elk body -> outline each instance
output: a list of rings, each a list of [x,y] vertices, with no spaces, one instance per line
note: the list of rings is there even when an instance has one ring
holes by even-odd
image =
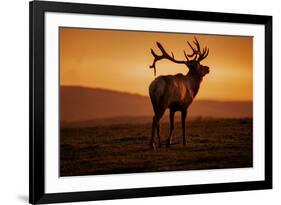
[[[159,147],[161,147],[160,132],[160,121],[166,109],[169,109],[170,113],[170,129],[169,136],[166,142],[167,148],[172,142],[172,137],[174,129],[174,118],[175,112],[180,111],[181,113],[181,121],[182,129],[183,145],[186,145],[186,137],[185,133],[186,127],[186,120],[188,109],[190,105],[193,101],[199,91],[200,85],[204,76],[209,73],[209,67],[200,64],[200,62],[208,56],[209,51],[206,47],[201,51],[199,43],[195,37],[195,41],[194,41],[196,48],[193,48],[189,42],[187,42],[191,48],[193,52],[191,55],[187,55],[184,50],[185,60],[176,60],[174,57],[173,52],[171,56],[166,52],[162,45],[157,41],[157,45],[161,52],[161,55],[157,55],[151,48],[151,52],[154,57],[153,64],[149,67],[156,69],[156,62],[163,59],[167,59],[173,62],[178,64],[182,64],[186,65],[189,70],[186,75],[181,74],[160,76],[155,79],[149,86],[149,93],[154,112],[153,120],[152,125],[152,131],[151,140],[150,144],[152,149],[156,150],[156,145],[154,140],[155,136],[155,130],[157,135],[159,143]]]

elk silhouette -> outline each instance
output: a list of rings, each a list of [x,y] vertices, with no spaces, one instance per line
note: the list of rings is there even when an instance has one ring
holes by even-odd
[[[187,112],[190,105],[193,101],[198,92],[201,83],[204,76],[209,73],[209,67],[200,64],[201,61],[207,57],[209,53],[209,49],[206,47],[201,51],[200,45],[198,41],[195,36],[194,45],[195,43],[196,48],[193,48],[191,44],[187,41],[193,52],[190,56],[184,51],[185,60],[176,60],[173,53],[170,55],[166,52],[163,46],[158,42],[156,43],[161,52],[161,55],[157,55],[151,48],[151,52],[154,58],[154,60],[150,68],[154,68],[154,73],[155,75],[156,62],[163,59],[166,59],[178,64],[183,64],[187,66],[189,70],[186,75],[181,74],[160,76],[153,81],[151,83],[149,87],[149,93],[153,108],[154,112],[153,120],[152,125],[152,132],[150,144],[151,148],[156,149],[156,145],[154,140],[155,136],[155,127],[156,129],[159,143],[159,147],[161,147],[160,132],[160,120],[163,115],[165,110],[169,108],[170,112],[170,129],[169,136],[166,142],[167,148],[172,142],[172,137],[174,129],[174,115],[176,111],[180,111],[181,113],[182,134],[183,140],[183,145],[186,145],[185,129],[186,123]]]

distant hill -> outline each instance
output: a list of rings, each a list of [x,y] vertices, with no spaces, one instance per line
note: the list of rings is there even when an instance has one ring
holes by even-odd
[[[153,114],[151,103],[149,97],[140,95],[97,88],[90,88],[74,86],[60,86],[60,118],[62,122],[71,122],[94,121],[100,119],[113,118],[116,120],[125,118],[130,119],[138,117],[151,117]],[[219,101],[203,100],[195,100],[191,106],[189,112],[189,117],[201,117],[224,118],[241,118],[252,117],[252,102]]]

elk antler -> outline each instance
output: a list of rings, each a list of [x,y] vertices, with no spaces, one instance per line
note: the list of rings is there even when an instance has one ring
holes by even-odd
[[[195,55],[194,61],[195,60],[196,60],[198,54],[199,56],[197,60],[199,62],[206,58],[207,57],[209,53],[209,49],[207,47],[203,48],[203,52],[201,52],[200,45],[196,37],[194,37],[195,39],[195,41],[193,41],[197,48],[197,50],[193,48],[189,42],[187,41],[188,44],[191,48],[193,52],[193,54],[191,55],[187,55],[190,57],[194,56]]]
[[[156,62],[163,59],[167,59],[173,62],[181,64],[187,64],[188,60],[189,62],[189,57],[193,57],[194,56],[193,60],[195,60],[199,62],[206,58],[207,57],[209,53],[209,49],[207,47],[203,48],[203,49],[202,53],[201,50],[200,45],[196,37],[194,37],[195,39],[196,40],[192,42],[195,44],[196,48],[196,49],[192,47],[192,46],[187,40],[188,45],[189,45],[193,52],[193,53],[189,55],[187,54],[186,53],[184,49],[184,55],[186,59],[186,61],[184,60],[176,60],[174,57],[173,51],[172,53],[171,51],[172,56],[167,53],[162,45],[158,42],[155,42],[162,53],[162,55],[158,55],[153,51],[155,50],[151,49],[151,52],[154,57],[153,63],[149,67],[154,69],[154,76],[156,76]],[[199,58],[196,60],[197,56]]]
[[[149,67],[154,69],[154,77],[156,74],[156,62],[163,59],[167,59],[175,63],[182,64],[186,64],[189,60],[184,50],[184,53],[187,60],[186,61],[182,60],[176,60],[174,57],[173,51],[172,53],[171,51],[172,56],[169,55],[165,50],[162,45],[158,42],[156,42],[156,43],[158,47],[162,53],[162,55],[158,55],[153,51],[155,50],[151,49],[151,52],[154,57],[153,63]]]

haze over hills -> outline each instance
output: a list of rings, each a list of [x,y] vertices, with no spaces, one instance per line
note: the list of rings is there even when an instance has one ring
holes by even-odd
[[[153,112],[149,97],[140,95],[116,91],[97,88],[91,88],[75,86],[60,86],[60,116],[61,122],[67,123],[76,122],[95,121],[108,118],[112,118],[116,120],[135,118],[137,117],[142,118],[149,117],[150,120]],[[195,100],[189,110],[189,118],[198,117],[227,118],[252,118],[252,102],[248,101],[242,102],[229,101],[223,102],[224,101],[201,100]]]

